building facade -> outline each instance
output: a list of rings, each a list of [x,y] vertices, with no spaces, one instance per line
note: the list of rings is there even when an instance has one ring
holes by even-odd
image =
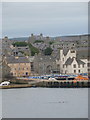
[[[6,57],[5,60],[6,64],[10,67],[11,71],[9,72],[14,76],[19,77],[30,76],[31,74],[31,66],[29,61],[27,57],[19,57],[9,56],[11,57]]]
[[[59,74],[59,68],[56,63],[56,59],[52,56],[48,56],[42,55],[40,52],[37,56],[37,53],[34,57],[33,63],[33,67],[34,73],[38,74],[39,75],[44,75],[56,73],[58,72]]]
[[[81,54],[74,49],[60,49],[60,58],[57,62],[57,64],[60,64],[60,73],[65,74],[77,74],[84,73],[88,73],[88,59],[84,57],[85,58],[83,58],[79,56],[78,58],[78,54]]]

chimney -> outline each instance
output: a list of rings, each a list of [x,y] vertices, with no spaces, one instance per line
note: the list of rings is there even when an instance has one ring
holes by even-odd
[[[60,49],[60,58],[62,61],[63,55],[63,49]]]

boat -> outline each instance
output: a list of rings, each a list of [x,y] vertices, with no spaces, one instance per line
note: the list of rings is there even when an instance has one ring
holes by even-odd
[[[54,78],[57,80],[74,80],[76,78],[74,76],[62,75]]]
[[[57,79],[51,77],[47,80],[52,81],[57,81]]]
[[[77,75],[79,76],[75,77],[75,80],[89,80],[88,77],[84,77],[81,75]]]

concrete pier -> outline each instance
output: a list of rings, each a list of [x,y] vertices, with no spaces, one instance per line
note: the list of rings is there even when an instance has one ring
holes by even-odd
[[[55,87],[68,88],[74,88],[77,87],[75,88],[82,87],[90,87],[90,81],[70,81],[72,80],[68,81],[45,81],[44,79],[44,81],[37,83],[36,87],[37,86],[42,87]]]
[[[79,81],[69,80],[65,81],[67,80],[59,80],[55,81],[47,80],[41,79],[43,80],[40,79],[36,80],[38,79],[33,79],[33,82],[32,80],[30,81],[31,80],[27,81],[27,84],[11,84],[7,86],[0,86],[0,88],[4,89],[17,88],[21,88],[36,87],[41,87],[56,88],[89,88],[90,86],[90,81],[86,80]]]

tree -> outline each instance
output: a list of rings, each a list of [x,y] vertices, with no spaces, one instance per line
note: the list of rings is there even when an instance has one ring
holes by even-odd
[[[49,43],[51,46],[54,42],[55,41],[50,41]]]
[[[34,56],[36,52],[38,55],[39,51],[39,50],[30,43],[29,42],[29,47],[31,51],[31,56]]]
[[[44,43],[44,41],[42,40],[37,40],[33,43]]]
[[[51,47],[47,47],[44,51],[44,54],[47,55],[51,55],[53,50],[52,49]]]
[[[14,48],[15,46],[20,47],[24,47],[28,45],[26,42],[17,42],[13,43]]]

